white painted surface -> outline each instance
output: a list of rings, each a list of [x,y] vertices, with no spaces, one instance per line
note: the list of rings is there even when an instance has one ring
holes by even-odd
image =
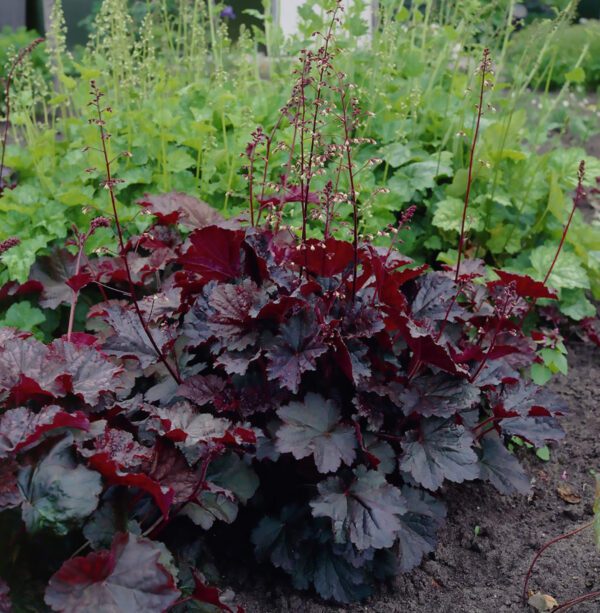
[[[273,6],[275,17],[283,31],[285,36],[292,36],[298,32],[299,17],[297,12],[299,7],[304,4],[304,0],[273,0]],[[372,27],[373,21],[374,6],[376,5],[376,0],[374,0],[369,7],[364,10],[364,19],[369,25],[370,32]],[[344,5],[346,7],[352,6],[354,0],[345,0]]]

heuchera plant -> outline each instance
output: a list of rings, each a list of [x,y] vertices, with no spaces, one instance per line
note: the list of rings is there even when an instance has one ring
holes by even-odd
[[[39,266],[34,279],[46,304],[69,306],[68,333],[47,345],[12,328],[0,331],[0,535],[9,553],[0,563],[0,608],[10,610],[9,591],[20,604],[24,587],[19,568],[36,581],[47,581],[44,601],[54,611],[82,612],[104,607],[123,612],[181,610],[208,604],[222,611],[242,611],[206,580],[199,569],[206,557],[201,535],[220,521],[231,525],[242,511],[255,523],[250,537],[257,557],[287,572],[298,589],[313,587],[322,597],[344,603],[369,596],[375,581],[414,567],[434,546],[445,515],[443,484],[483,478],[505,494],[529,492],[530,482],[518,460],[504,445],[515,435],[538,447],[563,435],[556,418],[567,409],[562,401],[523,377],[545,335],[522,325],[537,300],[556,297],[546,284],[521,275],[489,271],[483,262],[462,257],[456,267],[433,271],[401,255],[401,234],[408,231],[413,207],[400,214],[396,225],[381,231],[389,237],[389,247],[377,247],[358,233],[360,212],[356,204],[353,133],[363,115],[350,87],[332,65],[337,10],[317,52],[304,51],[293,92],[274,133],[255,132],[247,150],[250,205],[248,219],[222,220],[211,209],[185,194],[148,195],[140,204],[155,221],[143,235],[126,238],[119,222],[106,121],[101,92],[92,84],[92,122],[97,126],[118,239],[117,257],[86,258],[83,248],[86,238],[104,219],[76,235],[77,253],[56,252],[52,266]],[[76,331],[72,314],[80,297],[97,302],[89,309],[87,332]],[[264,181],[273,156],[284,156],[278,184]],[[301,227],[289,227],[284,218],[294,208],[301,209]],[[482,92],[492,67],[486,54],[481,65]],[[40,560],[40,542],[54,544]],[[342,223],[349,206],[354,224]],[[468,217],[468,191],[462,219]]]

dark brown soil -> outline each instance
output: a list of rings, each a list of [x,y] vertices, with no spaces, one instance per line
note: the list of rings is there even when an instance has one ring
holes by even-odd
[[[591,519],[594,488],[591,469],[600,469],[600,401],[598,395],[600,372],[600,349],[575,343],[571,348],[569,376],[558,379],[553,386],[570,402],[571,414],[562,420],[568,437],[552,450],[550,462],[544,463],[529,455],[526,460],[535,487],[530,498],[501,496],[489,484],[475,483],[448,487],[444,495],[448,505],[448,521],[441,534],[437,550],[412,573],[398,578],[366,603],[342,607],[331,606],[306,593],[295,592],[284,577],[274,570],[267,576],[250,568],[246,579],[233,586],[247,613],[327,613],[332,612],[419,613],[503,613],[534,610],[521,604],[520,596],[526,571],[536,551],[544,543],[554,537],[577,528]],[[560,602],[600,588],[600,555],[594,548],[591,531],[585,531],[571,539],[563,541],[548,550],[539,561],[531,581],[531,588],[552,595]],[[568,504],[557,495],[557,485],[569,483],[583,498],[579,504]],[[600,604],[598,600],[577,605],[570,610],[580,613],[599,613]]]

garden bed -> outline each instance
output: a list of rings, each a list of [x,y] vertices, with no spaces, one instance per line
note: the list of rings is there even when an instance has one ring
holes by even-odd
[[[438,547],[420,567],[408,575],[399,577],[392,585],[364,604],[340,607],[330,606],[291,589],[283,576],[270,570],[259,575],[251,571],[243,579],[237,571],[234,578],[227,575],[247,613],[282,613],[286,612],[323,613],[330,611],[423,613],[451,611],[457,613],[506,613],[522,609],[520,596],[526,571],[537,550],[551,538],[574,529],[592,518],[593,482],[590,469],[598,469],[600,418],[598,411],[597,383],[600,367],[600,349],[582,344],[571,344],[569,377],[559,377],[551,386],[569,402],[571,412],[562,422],[568,435],[560,445],[553,447],[550,462],[542,463],[532,455],[526,463],[535,483],[532,498],[502,496],[483,482],[448,486],[444,497],[448,502],[448,521],[441,533]],[[598,588],[600,558],[592,543],[591,532],[587,531],[549,549],[540,559],[532,576],[531,588],[550,594],[562,602]],[[569,504],[558,496],[557,487],[567,482],[583,498],[579,504]],[[578,605],[572,609],[578,613],[596,613],[600,605],[597,601]]]

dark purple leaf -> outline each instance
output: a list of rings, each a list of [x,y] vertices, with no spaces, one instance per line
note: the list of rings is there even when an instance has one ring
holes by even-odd
[[[17,479],[17,474],[19,467],[15,461],[11,459],[0,459],[0,511],[10,508],[18,507],[24,500],[22,493],[18,486]],[[0,603],[1,601],[1,589],[0,591]],[[0,611],[2,610],[0,606]]]
[[[401,528],[401,515],[406,512],[406,505],[400,490],[387,482],[383,474],[374,470],[367,470],[363,465],[354,470],[355,478],[348,488],[339,477],[331,477],[318,485],[319,497],[311,502],[313,516],[331,518],[334,535],[338,542],[352,542],[360,551],[371,547],[376,549],[391,547],[395,541]]]
[[[56,249],[48,256],[44,256],[38,257],[31,270],[30,278],[35,281],[39,282],[43,287],[43,292],[40,304],[43,308],[56,309],[61,304],[69,304],[72,298],[72,291],[67,284],[67,281],[75,275],[77,257],[68,252],[66,249]]]
[[[476,479],[479,475],[479,470],[477,464],[477,456],[472,447],[474,443],[472,435],[461,426],[442,419],[433,418],[421,422],[420,431],[410,431],[406,434],[402,447],[403,453],[399,465],[401,470],[408,473],[417,483],[430,490],[435,491],[442,485],[445,479],[459,483],[468,480]]]
[[[320,340],[313,316],[309,315],[306,310],[294,315],[280,328],[281,332],[275,340],[274,346],[266,353],[269,363],[267,369],[270,380],[276,380],[284,387],[294,393],[298,391],[303,372],[315,370],[317,358],[327,352],[328,347]]]
[[[353,427],[340,423],[341,414],[337,404],[317,394],[308,393],[302,402],[292,402],[276,411],[283,423],[276,432],[276,449],[282,453],[291,453],[297,460],[312,455],[320,473],[336,472],[342,464],[351,465],[356,456],[356,437]]]
[[[496,413],[526,416],[533,412],[538,415],[562,415],[568,411],[568,405],[564,400],[550,390],[525,381],[520,381],[503,385],[499,390],[493,390],[488,393],[488,401]]]
[[[225,396],[226,383],[224,379],[215,375],[197,375],[188,379],[181,384],[177,391],[177,395],[192,401],[196,405],[201,407],[207,404],[211,404],[218,410],[227,410],[228,402],[223,403],[221,399]]]
[[[521,379],[518,372],[511,367],[504,358],[503,359],[487,360],[483,368],[480,372],[476,379],[472,381],[477,387],[483,388],[500,386],[503,383],[513,383]],[[473,373],[477,370],[478,365],[475,365]]]
[[[177,600],[180,594],[176,587],[174,578],[159,561],[163,550],[155,543],[146,539],[129,534],[119,534],[114,538],[110,551],[105,550],[82,557],[70,558],[51,578],[45,594],[45,602],[55,611],[67,613],[88,613],[92,611],[111,611],[127,613],[150,611],[162,612],[168,610]]]
[[[135,358],[139,361],[142,368],[146,368],[160,360],[136,313],[132,310],[113,306],[105,309],[105,317],[115,334],[109,337],[103,345],[103,350],[110,355]],[[152,327],[150,331],[155,342],[161,351],[171,340],[170,335],[162,328]]]
[[[561,441],[565,436],[564,430],[560,426],[555,418],[544,416],[537,416],[533,417],[526,417],[508,418],[499,422],[503,432],[511,436],[518,436],[538,448],[543,446],[549,441]]]
[[[457,287],[453,280],[441,273],[433,272],[420,277],[419,288],[411,306],[413,319],[420,321],[441,321],[446,319],[450,322],[465,318],[466,312],[456,302]]]
[[[480,390],[464,379],[457,379],[443,373],[439,373],[435,375],[425,375],[417,378],[409,384],[397,398],[405,415],[415,412],[424,417],[438,416],[447,418],[461,411],[467,410],[479,401]]]
[[[492,431],[488,433],[481,439],[482,455],[480,462],[480,478],[489,481],[501,494],[518,494],[528,495],[531,489],[530,480],[516,457],[507,450],[498,434]]]
[[[400,518],[400,527],[398,535],[400,546],[400,570],[407,573],[419,564],[423,556],[435,550],[437,542],[437,533],[443,523],[446,516],[446,509],[443,503],[433,497],[423,490],[407,486],[401,488],[407,510]]]

